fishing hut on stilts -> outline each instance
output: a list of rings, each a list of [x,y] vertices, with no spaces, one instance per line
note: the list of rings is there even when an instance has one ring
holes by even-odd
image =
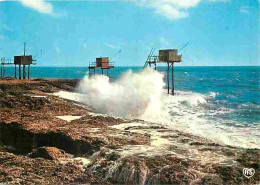
[[[153,55],[155,48],[152,48],[149,55],[143,68],[148,67],[146,66],[153,67],[154,67],[155,70],[157,70],[157,65],[160,64],[166,64],[167,66],[167,86],[168,94],[170,94],[170,70],[171,72],[172,91],[171,94],[174,95],[174,63],[180,63],[182,60],[182,55],[177,54],[189,44],[187,43],[186,42],[185,46],[178,51],[177,49],[171,49],[159,50],[159,55]]]
[[[26,42],[24,42],[24,55],[18,56],[14,56],[14,60],[10,59],[1,58],[1,78],[4,78],[5,76],[5,66],[8,65],[14,65],[15,73],[15,79],[17,79],[17,66],[18,64],[18,69],[19,79],[22,79],[22,73],[23,75],[23,79],[26,79],[26,66],[28,66],[28,74],[27,76],[29,80],[30,78],[30,65],[34,65],[37,63],[33,63],[33,61],[37,61],[33,59],[32,55],[26,55]],[[23,72],[21,72],[21,68],[23,65]]]
[[[105,69],[107,73],[107,77],[109,74],[109,70],[113,68],[114,68],[114,63],[112,62],[110,62],[109,57],[98,57],[100,58],[96,58],[96,62],[89,64],[89,76],[93,75],[92,74],[91,72],[93,71],[94,76],[96,73],[96,69],[101,69],[101,72],[103,76],[104,74]]]

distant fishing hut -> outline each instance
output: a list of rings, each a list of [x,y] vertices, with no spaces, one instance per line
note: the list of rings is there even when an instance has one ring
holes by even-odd
[[[23,67],[23,79],[27,78],[26,77],[26,66],[28,66],[28,79],[30,79],[30,65],[32,65],[33,59],[32,60],[32,55],[26,55],[28,56],[23,55],[25,56],[14,56],[15,73],[15,79],[16,77],[16,65],[20,66],[19,67],[19,79],[21,79],[21,64]]]
[[[104,74],[104,70],[107,70],[107,75],[108,77],[109,70],[113,68],[114,68],[114,63],[110,62],[109,57],[98,57],[100,58],[96,58],[96,62],[89,64],[89,74],[91,77],[91,70],[93,70],[93,74],[95,75],[96,71],[96,69],[101,69],[102,75]]]
[[[28,79],[30,79],[30,65],[34,65],[36,64],[32,62],[35,61],[32,56],[33,55],[27,55],[25,54],[26,48],[26,41],[24,44],[24,55],[18,56],[14,56],[14,60],[10,59],[1,58],[1,78],[4,78],[5,76],[5,66],[8,65],[14,65],[15,73],[15,78],[17,78],[17,64],[19,69],[18,68],[19,79],[22,79],[21,74],[21,66],[23,66],[23,79],[27,78],[26,77],[26,66],[28,66]]]
[[[156,71],[157,69],[157,65],[158,63],[162,63],[167,64],[167,83],[168,95],[170,91],[170,79],[169,81],[170,75],[170,68],[172,72],[172,77],[171,75],[172,81],[172,95],[174,95],[174,63],[180,63],[182,59],[182,55],[179,55],[177,49],[171,49],[159,50],[159,55],[153,55],[155,48],[153,48],[148,56],[148,57],[144,66],[144,68],[148,66],[148,64],[151,68],[153,65]]]

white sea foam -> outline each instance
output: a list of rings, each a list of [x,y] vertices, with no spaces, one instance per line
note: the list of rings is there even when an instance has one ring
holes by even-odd
[[[80,83],[78,89],[79,92],[86,95],[85,97],[81,97],[80,101],[81,101],[89,105],[99,112],[108,114],[114,116],[129,118],[142,118],[146,116],[149,117],[157,117],[161,115],[161,97],[163,93],[163,88],[164,84],[163,79],[163,75],[150,69],[149,69],[137,74],[130,71],[125,74],[115,83],[110,83],[108,77],[100,75],[94,76],[90,79],[87,75]]]
[[[64,99],[70,100],[78,102],[80,102],[80,97],[83,96],[85,96],[79,93],[73,93],[65,91],[60,91],[53,94],[56,96],[58,96]]]
[[[74,120],[80,119],[82,116],[76,116],[70,115],[66,115],[64,116],[55,116],[58,118],[64,120],[68,122],[70,122]]]
[[[218,102],[214,100],[218,93],[212,92],[208,94],[203,94],[184,91],[177,91],[175,96],[166,94],[164,89],[163,74],[151,69],[146,69],[139,73],[134,73],[130,71],[125,74],[117,81],[113,83],[109,82],[109,78],[102,75],[97,75],[90,78],[86,75],[80,83],[77,89],[78,93],[66,93],[62,92],[55,94],[76,101],[82,102],[94,108],[96,112],[118,117],[129,118],[136,118],[158,123],[173,129],[177,129],[208,138],[225,144],[251,148],[259,148],[259,128],[247,128],[251,131],[249,132],[242,127],[236,127],[236,122],[222,119],[220,115],[224,115],[233,111],[232,109],[224,107],[219,107],[211,109]]]

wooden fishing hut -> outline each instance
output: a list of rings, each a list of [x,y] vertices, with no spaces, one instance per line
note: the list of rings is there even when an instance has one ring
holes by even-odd
[[[104,74],[104,70],[107,70],[107,75],[108,77],[109,70],[113,68],[114,68],[114,63],[110,62],[109,57],[98,57],[100,58],[96,58],[96,62],[89,64],[89,74],[91,77],[91,70],[93,70],[93,74],[95,75],[96,71],[96,69],[101,69],[102,75]]]
[[[168,95],[170,92],[170,69],[171,71],[172,89],[172,95],[174,95],[174,63],[180,63],[182,59],[182,55],[178,55],[178,50],[176,49],[171,49],[159,50],[159,55],[153,55],[155,48],[153,48],[148,56],[146,63],[145,62],[144,68],[148,66],[148,64],[151,68],[153,65],[156,71],[157,69],[157,64],[166,64],[167,66],[167,85]]]
[[[26,66],[28,66],[28,79],[30,79],[30,65],[34,65],[36,64],[32,62],[37,60],[34,60],[32,56],[33,55],[26,55],[25,53],[26,49],[26,41],[24,44],[24,55],[18,56],[14,56],[14,60],[10,59],[1,58],[1,78],[4,78],[5,76],[5,66],[8,65],[14,65],[15,73],[15,78],[17,78],[17,66],[18,64],[18,69],[19,79],[22,79],[21,74],[21,66],[23,66],[23,79],[27,78],[26,77]]]
[[[15,78],[17,78],[17,71],[16,67],[18,64],[19,70],[18,69],[19,75],[19,79],[21,79],[21,66],[23,66],[23,79],[27,78],[26,77],[26,66],[28,66],[28,79],[30,79],[30,65],[32,65],[33,60],[32,55],[24,55],[20,56],[14,56],[15,73]]]

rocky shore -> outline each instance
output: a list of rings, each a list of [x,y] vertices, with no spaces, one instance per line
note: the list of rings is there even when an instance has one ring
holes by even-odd
[[[190,134],[175,130],[171,130],[155,123],[151,123],[140,120],[130,120],[115,118],[99,114],[90,107],[76,102],[58,97],[53,94],[59,91],[66,91],[73,92],[78,82],[77,80],[36,79],[31,81],[7,80],[0,80],[0,183],[27,184],[258,184],[260,179],[259,168],[259,162],[260,156],[259,149],[246,149],[227,146]],[[255,174],[250,178],[246,178],[243,174],[243,168],[254,168]]]

